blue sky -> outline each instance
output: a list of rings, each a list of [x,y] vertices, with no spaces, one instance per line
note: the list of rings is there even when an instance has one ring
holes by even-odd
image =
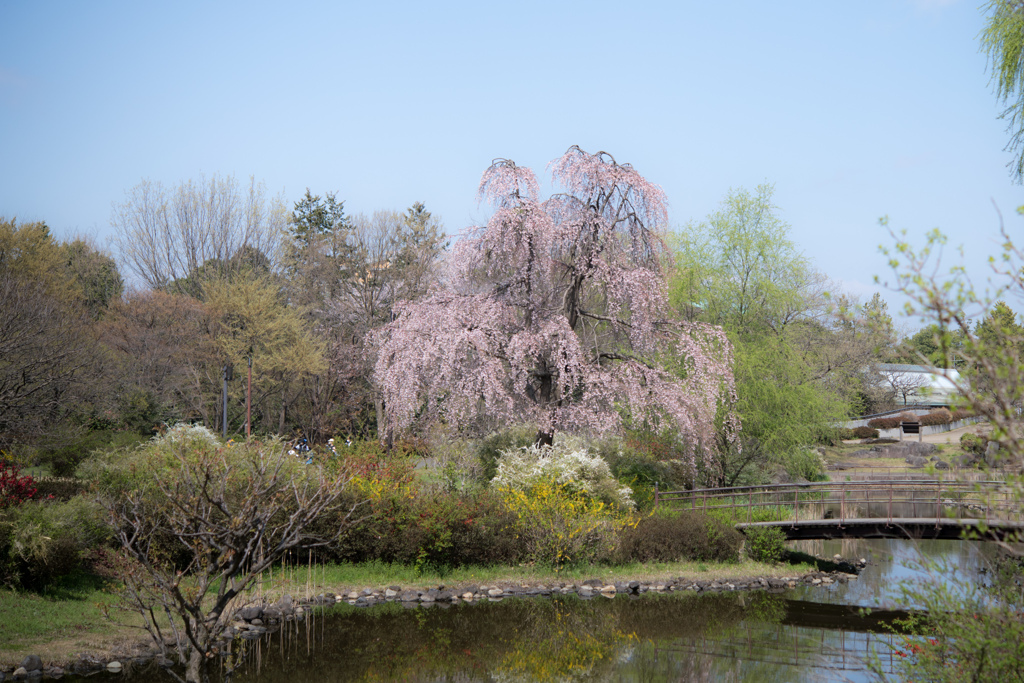
[[[506,157],[539,172],[573,143],[589,151],[606,150],[667,190],[673,227],[703,219],[731,189],[772,181],[779,210],[804,254],[845,289],[867,299],[886,267],[877,245],[890,241],[876,221],[882,214],[916,238],[938,226],[966,248],[968,268],[983,280],[985,255],[996,252],[997,205],[1014,231],[1023,194],[1007,173],[1006,131],[976,39],[984,21],[976,1],[900,0],[845,2],[474,2],[247,3],[0,2],[0,216],[46,221],[58,235],[93,234],[101,244],[109,237],[111,206],[144,177],[170,185],[205,174],[253,176],[292,205],[308,187],[315,193],[335,191],[350,213],[403,208],[423,200],[453,234],[487,216],[476,200],[476,184],[493,157]],[[883,291],[893,309],[900,297]]]

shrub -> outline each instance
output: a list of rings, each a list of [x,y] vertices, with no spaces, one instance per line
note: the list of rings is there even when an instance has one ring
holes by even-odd
[[[966,453],[973,453],[980,456],[984,455],[987,449],[988,438],[968,432],[962,435],[960,439],[960,445],[962,450]]]
[[[919,417],[921,426],[930,426],[948,424],[952,421],[952,415],[950,411],[944,408],[939,408]]]
[[[919,416],[912,412],[907,411],[898,415],[873,419],[867,422],[867,426],[877,429],[894,429],[900,427],[901,422],[919,422]]]
[[[784,557],[786,536],[782,530],[776,527],[748,527],[745,532],[747,543],[747,555],[756,561],[767,563],[777,563]]]
[[[836,431],[836,439],[841,440],[851,440],[857,438],[864,438],[862,437],[856,437],[856,429],[844,428],[838,428]]]
[[[31,502],[8,512],[6,524],[7,529],[4,553],[8,572],[15,574],[5,577],[9,583],[17,583],[26,588],[38,589],[59,578],[72,573],[80,568],[83,555],[91,549],[103,546],[110,541],[112,534],[99,505],[83,496],[78,496],[65,502]]]
[[[38,499],[55,499],[61,501],[66,501],[86,491],[88,487],[87,483],[79,479],[71,478],[46,477],[35,480],[36,492],[35,497]]]
[[[575,439],[561,439],[551,446],[533,446],[503,451],[498,461],[498,470],[491,483],[497,488],[527,491],[542,483],[552,483],[565,488],[569,491],[626,509],[635,508],[630,487],[621,485],[614,477],[608,464],[601,457],[591,454],[581,442]]]
[[[731,526],[711,517],[692,512],[672,513],[658,513],[642,517],[634,524],[624,526],[619,533],[618,559],[623,562],[667,562],[683,560],[728,562],[737,560],[743,536]]]
[[[49,463],[52,474],[57,477],[69,477],[74,476],[79,465],[95,452],[126,447],[139,443],[143,440],[137,433],[105,429],[86,432],[78,436],[65,446],[42,455],[42,461]]]
[[[785,457],[783,465],[787,473],[794,479],[801,478],[811,482],[828,480],[824,459],[817,451],[807,450],[798,450]]]
[[[617,538],[615,518],[610,505],[584,494],[570,485],[547,481],[541,481],[525,489],[521,488],[502,487],[498,489],[504,500],[505,505],[515,516],[514,534],[523,544],[528,560],[556,568],[573,564],[598,562],[610,558],[616,547]]]
[[[220,446],[220,441],[216,434],[204,426],[200,425],[192,425],[185,423],[175,423],[152,438],[152,443],[165,445],[169,444],[202,445],[210,447]]]
[[[32,498],[37,492],[33,477],[28,475],[20,476],[20,468],[15,464],[0,460],[0,509],[16,506]]]
[[[879,434],[878,430],[868,426],[859,426],[851,430],[854,438],[860,439],[873,438],[878,438]]]
[[[482,468],[482,475],[485,481],[490,482],[497,473],[498,461],[503,452],[510,450],[527,447],[535,443],[536,430],[525,426],[517,426],[491,435],[483,439],[477,446],[477,452]]]
[[[355,524],[335,543],[319,552],[318,556],[327,560],[361,562],[374,560],[414,565],[422,569],[429,568],[439,571],[466,565],[515,564],[524,558],[522,543],[515,538],[515,530],[518,520],[505,506],[501,495],[496,491],[482,491],[471,495],[427,494],[415,493],[410,490],[408,494],[379,496],[357,510]],[[337,527],[339,521],[328,515],[317,521],[314,531],[324,530],[323,535]]]
[[[976,416],[976,414],[973,410],[969,409],[961,409],[957,408],[951,412],[951,420],[955,422]]]

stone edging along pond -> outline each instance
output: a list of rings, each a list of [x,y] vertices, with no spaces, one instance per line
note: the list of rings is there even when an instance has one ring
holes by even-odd
[[[381,589],[364,589],[320,594],[313,598],[297,600],[287,595],[272,603],[246,605],[236,610],[232,623],[224,637],[254,640],[279,629],[282,623],[304,619],[313,609],[329,607],[343,602],[360,608],[387,603],[398,603],[408,608],[443,607],[463,603],[495,602],[508,598],[540,598],[572,594],[584,600],[598,597],[613,598],[617,595],[639,596],[646,593],[695,592],[718,592],[764,590],[775,592],[802,585],[823,586],[855,580],[863,562],[854,564],[844,563],[842,568],[850,571],[816,571],[789,577],[722,579],[704,581],[682,578],[642,582],[635,581],[607,583],[599,579],[591,579],[579,583],[563,582],[530,585],[507,582],[491,585],[440,586],[423,590],[393,586]],[[37,655],[28,656],[17,669],[0,670],[0,681],[57,678],[67,674],[86,675],[105,670],[112,673],[120,672],[126,663],[141,665],[157,660],[161,666],[172,666],[150,643],[144,642],[132,656],[119,657],[112,653],[108,657],[81,656],[67,667],[45,666]]]

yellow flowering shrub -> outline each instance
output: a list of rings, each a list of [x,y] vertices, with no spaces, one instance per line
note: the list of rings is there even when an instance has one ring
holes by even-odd
[[[549,481],[539,481],[527,488],[499,487],[500,492],[508,509],[512,512],[516,520],[514,531],[518,540],[524,543],[527,557],[532,561],[558,568],[565,565],[602,560],[611,556],[616,546],[618,520],[614,508],[608,504],[581,493],[568,485]]]

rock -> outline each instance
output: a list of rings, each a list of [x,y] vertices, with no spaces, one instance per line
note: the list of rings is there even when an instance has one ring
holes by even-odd
[[[924,457],[911,455],[912,456],[908,456],[903,460],[912,467],[922,467],[928,462]]]
[[[488,597],[498,597],[502,596],[505,592],[501,589],[496,587],[494,588],[490,588],[487,592]]]
[[[403,591],[399,594],[397,599],[403,602],[415,602],[419,600],[420,596],[419,592],[415,590],[410,589]]]
[[[431,603],[435,602],[435,596],[428,592],[420,595],[419,600],[423,603]]]
[[[612,593],[612,594],[616,593],[616,587],[610,584],[609,585],[605,585],[600,588],[602,593]]]
[[[108,663],[106,667],[107,670],[112,673],[119,673],[122,669],[122,664],[118,661],[115,660]]]
[[[361,596],[358,592],[353,590],[347,594],[348,599],[357,599]]]
[[[254,618],[256,619],[252,619],[249,623],[252,625],[257,626],[263,626],[264,622],[260,619],[258,618]]]
[[[950,463],[943,461],[936,461],[934,466],[936,470],[950,470]]]
[[[263,609],[262,619],[264,622],[268,622],[280,620],[282,616],[281,610],[274,604]]]
[[[26,672],[43,670],[43,666],[41,658],[37,655],[28,655],[22,661],[20,667],[26,670]]]
[[[255,605],[252,605],[241,608],[235,615],[242,620],[249,621],[260,618],[263,614],[263,607]]]
[[[629,581],[628,586],[631,590],[635,591],[641,586],[640,582],[634,580],[634,581]]]
[[[16,679],[20,678],[24,678],[28,676],[27,670],[23,667],[19,667],[12,672],[12,676]]]
[[[984,456],[986,463],[990,466],[996,465],[999,459],[999,452],[1000,450],[998,442],[994,441],[989,441],[987,444]]]
[[[104,665],[96,659],[89,656],[81,656],[77,662],[73,666],[74,673],[82,675],[89,674],[103,669]]]
[[[384,593],[385,598],[389,599],[393,599],[400,593],[392,587],[387,588]]]
[[[474,595],[474,593],[469,591],[467,591],[461,595],[462,599],[467,600],[472,600]]]

